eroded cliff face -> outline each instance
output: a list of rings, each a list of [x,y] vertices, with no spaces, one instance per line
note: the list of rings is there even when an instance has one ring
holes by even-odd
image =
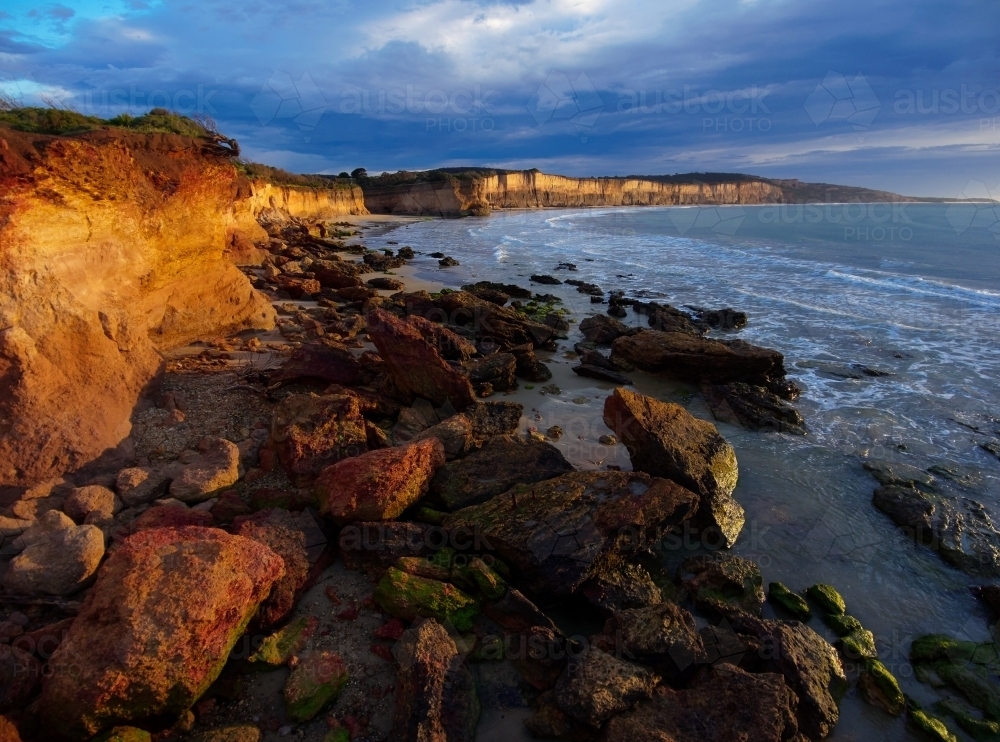
[[[203,154],[197,141],[177,136],[101,131],[67,139],[0,130],[0,486],[25,486],[80,467],[120,443],[129,433],[129,417],[143,387],[158,373],[161,351],[203,338],[274,325],[274,310],[224,254],[233,240],[253,239],[241,231],[257,227],[240,217],[238,205],[253,199],[250,185],[227,160]]]
[[[252,195],[245,204],[256,218],[268,210],[279,211],[301,219],[328,219],[339,216],[368,214],[361,189],[356,186],[331,189],[323,189],[276,185],[256,180],[252,185]]]
[[[492,209],[563,207],[573,208],[607,206],[713,204],[748,204],[777,203],[783,200],[782,188],[763,181],[749,181],[714,183],[663,183],[649,180],[618,178],[570,178],[531,171],[498,174],[473,180],[454,180],[365,190],[365,203],[370,212],[407,215],[453,216],[485,205]]]

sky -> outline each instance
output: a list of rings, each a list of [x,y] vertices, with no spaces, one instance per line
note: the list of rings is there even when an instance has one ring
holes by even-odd
[[[994,0],[838,0],[405,0],[78,0],[4,0],[0,7],[0,89],[27,105],[53,104],[104,117],[160,106],[213,118],[223,132],[238,139],[247,158],[298,172],[336,173],[364,166],[370,173],[469,165],[546,171],[574,176],[730,172],[862,186],[918,196],[1000,196],[1000,4]]]

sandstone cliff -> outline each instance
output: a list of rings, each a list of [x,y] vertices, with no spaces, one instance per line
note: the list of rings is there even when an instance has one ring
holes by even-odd
[[[0,129],[0,486],[23,486],[75,469],[117,445],[129,432],[129,416],[142,389],[158,373],[161,351],[202,338],[273,325],[273,309],[223,253],[232,242],[246,238],[240,228],[260,228],[239,217],[237,205],[256,198],[249,181],[240,177],[227,159],[205,154],[197,140],[168,134],[138,134],[109,130],[91,132],[74,137],[54,137]]]

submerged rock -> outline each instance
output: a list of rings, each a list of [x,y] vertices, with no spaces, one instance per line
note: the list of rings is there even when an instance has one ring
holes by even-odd
[[[877,659],[868,659],[858,679],[858,688],[866,702],[879,708],[894,716],[900,715],[905,709],[905,699],[897,680],[887,668]]]
[[[772,391],[762,386],[738,382],[724,384],[707,384],[702,386],[702,391],[716,419],[721,421],[740,425],[751,430],[768,430],[802,435],[806,434],[805,422],[801,414],[794,408]]]
[[[498,556],[519,573],[527,590],[551,600],[562,598],[575,592],[592,574],[598,557],[613,552],[625,553],[636,548],[636,543],[653,543],[669,527],[676,526],[691,517],[697,508],[699,496],[673,482],[634,472],[574,472],[531,485],[519,485],[485,503],[462,509],[445,518],[444,527],[453,532],[460,528],[485,540]]]
[[[430,485],[431,492],[440,497],[449,509],[454,510],[484,502],[520,484],[531,484],[574,471],[558,449],[546,442],[529,441],[511,436],[498,436],[487,441],[481,449],[461,459],[447,464],[437,471]]]
[[[774,742],[786,742],[802,738],[797,735],[797,698],[781,675],[772,673],[748,673],[729,664],[719,664],[708,670],[688,689],[677,691],[662,687],[651,700],[641,703],[633,710],[611,719],[605,731],[604,742]]]
[[[821,583],[813,585],[806,590],[807,596],[814,601],[822,609],[825,614],[834,615],[843,615],[846,610],[846,604],[843,598],[833,586]]]
[[[395,740],[415,740],[431,742],[473,742],[480,713],[480,706],[474,682],[455,643],[444,628],[433,619],[422,619],[404,633],[394,651],[399,668],[397,673],[396,710],[391,738]]]
[[[215,529],[190,527],[175,529],[149,529],[131,536],[113,551],[66,636],[49,661],[50,673],[40,701],[42,716],[51,732],[74,739],[86,739],[106,727],[161,714],[175,714],[190,708],[218,676],[236,642],[284,569],[281,558],[260,543]]]
[[[323,470],[316,482],[315,489],[319,499],[321,512],[341,524],[356,521],[393,520],[426,494],[435,471],[445,464],[444,447],[437,438],[428,438],[404,446],[375,450],[337,463]]]
[[[605,401],[603,419],[627,447],[634,468],[654,476],[669,478],[699,494],[701,501],[696,523],[699,527],[715,529],[721,536],[721,545],[728,547],[734,544],[745,521],[744,510],[732,496],[738,480],[738,467],[734,450],[711,423],[695,418],[679,405],[660,401],[619,387]]]
[[[799,595],[793,592],[780,582],[771,582],[768,587],[768,595],[769,599],[790,613],[796,618],[803,621],[808,621],[810,617],[811,613],[808,603]]]
[[[579,327],[587,341],[601,345],[610,344],[619,338],[639,332],[638,328],[631,328],[613,318],[603,315],[595,315],[582,320]]]

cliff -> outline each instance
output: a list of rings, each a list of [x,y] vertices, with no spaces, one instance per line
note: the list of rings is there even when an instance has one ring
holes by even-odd
[[[198,339],[274,325],[274,310],[224,254],[232,242],[249,239],[241,230],[260,228],[246,223],[247,203],[270,192],[241,177],[227,158],[207,153],[199,140],[172,134],[140,134],[107,129],[61,138],[0,129],[0,486],[25,486],[77,468],[119,444],[128,435],[130,414],[144,386],[157,374],[161,361],[159,352]],[[296,197],[290,193],[286,203],[297,209]]]
[[[438,171],[369,179],[363,183],[365,205],[371,213],[410,215],[449,216],[500,209],[570,207],[647,206],[711,204],[740,204],[799,203],[811,201],[901,200],[898,195],[847,187],[774,180],[737,174],[693,174],[689,176],[641,176],[597,178],[572,178],[535,171],[473,171]]]

